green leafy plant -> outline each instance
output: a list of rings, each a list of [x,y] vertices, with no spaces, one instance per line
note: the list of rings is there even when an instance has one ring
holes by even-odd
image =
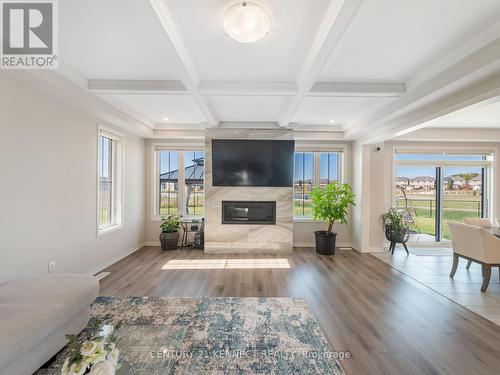
[[[410,208],[400,208],[390,207],[385,213],[380,216],[379,220],[381,224],[385,227],[390,227],[393,232],[400,233],[413,230],[418,231],[413,212]]]
[[[171,215],[165,218],[162,218],[162,223],[160,227],[163,233],[173,233],[177,231],[180,227],[180,224],[179,217]]]
[[[350,205],[355,205],[354,198],[355,196],[351,188],[348,184],[341,184],[335,181],[322,188],[318,187],[313,188],[310,194],[312,201],[312,214],[314,219],[325,221],[328,225],[328,234],[332,233],[333,224],[336,222],[346,223],[347,221],[348,210]]]

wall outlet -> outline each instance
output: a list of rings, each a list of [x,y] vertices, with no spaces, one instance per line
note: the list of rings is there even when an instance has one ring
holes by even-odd
[[[53,273],[55,271],[56,263],[55,261],[49,261],[48,266],[48,273]]]

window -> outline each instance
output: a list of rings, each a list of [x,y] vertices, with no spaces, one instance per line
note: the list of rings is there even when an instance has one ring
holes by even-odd
[[[341,181],[342,163],[342,152],[296,152],[294,160],[295,161],[294,172],[294,217],[299,217],[308,218],[312,217],[312,202],[310,198],[310,192],[314,186],[319,186],[323,187],[334,181]]]
[[[178,170],[179,162],[179,153],[171,151],[161,151],[159,154],[159,212],[160,216],[177,215],[179,214],[178,203],[179,169]]]
[[[122,138],[118,134],[108,131],[99,126],[98,149],[98,182],[97,213],[98,233],[102,233],[110,230],[120,228],[122,220],[121,214],[122,210],[122,199],[121,195],[122,191],[122,178],[121,174],[122,170]]]
[[[166,150],[160,149],[155,151],[157,165],[155,175],[157,190],[157,198],[154,204],[155,206],[154,215],[156,219],[173,214],[177,216],[184,215],[199,216],[204,214],[204,164],[205,156],[203,151],[199,150],[188,151]]]
[[[185,190],[185,213],[188,215],[203,215],[204,213],[204,152],[198,151],[189,151],[184,153],[184,168],[185,174],[184,178]]]
[[[429,242],[450,241],[448,226],[449,221],[463,222],[464,218],[472,217],[479,218],[488,217],[489,197],[488,191],[489,171],[492,159],[492,154],[436,153],[411,153],[397,152],[395,156],[395,180],[394,199],[396,207],[407,207],[414,212],[416,226],[412,241]]]

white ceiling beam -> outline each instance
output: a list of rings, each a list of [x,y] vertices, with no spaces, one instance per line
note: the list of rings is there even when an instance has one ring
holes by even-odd
[[[298,91],[297,95],[290,100],[284,111],[280,121],[280,126],[285,127],[289,125],[292,119],[302,102],[305,96],[309,93],[317,79],[322,69],[330,56],[339,43],[348,25],[364,0],[331,0],[330,4],[320,25],[298,77],[297,82]]]
[[[185,94],[189,94],[184,85],[181,81],[173,80],[127,80],[105,79],[88,79],[88,89],[93,92],[99,94],[176,94],[180,95]]]
[[[202,95],[241,96],[297,96],[298,90],[296,82],[286,81],[200,81],[198,92]],[[88,79],[88,89],[97,94],[139,94],[152,95],[156,94],[165,95],[191,95],[182,82],[177,80],[127,80],[105,79]],[[397,97],[405,93],[406,89],[405,83],[381,82],[319,82],[314,83],[307,95],[320,97],[331,96],[358,96],[362,97],[381,96]]]
[[[371,143],[396,136],[402,132],[414,130],[426,122],[465,107],[494,97],[496,91],[489,81],[494,77],[492,82],[497,82],[496,76],[500,71],[500,37],[442,71],[428,78],[428,80],[412,87],[407,94],[376,112],[367,115],[346,126],[346,139],[363,139],[365,143]],[[455,104],[451,98],[454,98],[459,101]],[[484,90],[484,96],[478,90]],[[448,108],[443,106],[449,104]],[[471,98],[465,99],[468,95]]]
[[[375,143],[380,142],[397,137],[403,136],[414,131],[422,129],[428,126],[430,121],[456,111],[491,99],[500,96],[500,74],[496,76],[484,79],[482,82],[474,84],[456,93],[449,95],[421,108],[416,109],[405,114],[384,124],[378,124],[372,129],[366,131],[364,136],[359,138],[359,142],[363,144]],[[351,139],[347,132],[346,138]]]
[[[149,0],[149,1],[159,20],[164,30],[171,42],[182,64],[184,71],[182,82],[191,95],[210,126],[217,126],[218,122],[212,110],[199,92],[199,87],[200,81],[194,65],[190,57],[187,49],[176,26],[173,18],[164,0]]]
[[[202,95],[208,95],[252,96],[293,96],[297,94],[297,86],[295,82],[285,81],[201,81],[199,89]]]
[[[406,87],[405,83],[379,82],[315,82],[307,96],[359,96],[363,97],[370,96],[399,97],[406,92]]]

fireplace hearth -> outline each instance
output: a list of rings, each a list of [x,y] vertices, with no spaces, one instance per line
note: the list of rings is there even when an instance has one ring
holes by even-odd
[[[265,225],[276,225],[276,201],[222,201],[222,224],[242,224]]]

